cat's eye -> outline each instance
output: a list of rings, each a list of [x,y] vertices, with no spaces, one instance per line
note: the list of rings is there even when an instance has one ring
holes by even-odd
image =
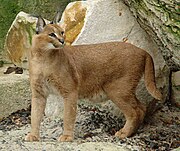
[[[54,37],[56,37],[55,33],[50,33],[49,36]]]

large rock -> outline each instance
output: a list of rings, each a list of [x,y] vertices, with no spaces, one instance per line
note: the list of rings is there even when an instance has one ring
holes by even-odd
[[[29,77],[27,73],[19,74],[9,74],[4,75],[3,73],[5,69],[4,67],[2,68],[0,68],[0,104],[0,120],[4,117],[6,117],[10,115],[12,113],[18,111],[16,110],[26,109],[30,104],[30,92],[29,81]]]
[[[129,7],[138,21],[141,25],[148,33],[148,34],[152,36],[157,43],[168,66],[174,71],[180,70],[180,36],[179,9],[179,1],[177,0],[127,0],[123,0]]]
[[[113,41],[125,41],[133,44],[148,51],[154,59],[155,65],[156,75],[156,79],[158,87],[162,89],[164,96],[164,100],[170,96],[168,96],[169,82],[169,71],[158,47],[142,28],[140,27],[135,18],[134,18],[126,5],[124,5],[122,1],[110,0],[103,0],[91,1],[87,1],[88,5],[87,12],[85,19],[84,25],[80,33],[73,44],[73,45],[82,44],[88,44],[104,42]],[[141,83],[137,91],[140,100],[151,100],[149,95],[144,87],[144,84]]]
[[[62,18],[60,23],[65,30],[66,39],[65,40],[67,45],[68,45],[72,44],[80,32],[84,24],[84,20],[86,13],[87,7],[87,3],[83,1],[76,1],[78,2],[73,2],[68,5],[63,13]]]
[[[11,26],[6,36],[5,46],[5,50],[8,52],[8,55],[11,61],[15,64],[19,66],[27,68],[27,59],[29,49],[31,44],[32,36],[35,32],[35,23],[37,19],[37,18],[31,16],[23,12],[20,12],[16,17]]]

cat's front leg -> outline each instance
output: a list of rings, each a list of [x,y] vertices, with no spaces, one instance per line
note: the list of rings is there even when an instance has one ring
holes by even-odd
[[[46,103],[46,99],[44,98],[32,98],[32,102],[31,115],[31,132],[26,136],[25,140],[28,141],[39,141],[40,137],[39,134],[40,128],[40,124],[43,117]]]
[[[66,142],[73,141],[74,135],[74,127],[76,118],[77,104],[78,97],[77,93],[72,93],[70,94],[66,97],[64,99],[64,110],[63,125],[64,123],[63,127],[64,127],[63,135],[60,136],[59,139],[60,142]]]
[[[38,75],[34,75],[36,76],[31,76],[30,82],[31,86],[32,95],[31,106],[31,130],[30,132],[25,138],[26,141],[39,141],[40,137],[39,132],[40,128],[40,124],[44,114],[46,103],[47,95],[45,90],[46,90],[43,83],[43,79],[42,76]]]

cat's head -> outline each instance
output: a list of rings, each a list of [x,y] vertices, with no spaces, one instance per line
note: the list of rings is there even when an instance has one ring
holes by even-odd
[[[40,35],[48,42],[49,42],[50,47],[52,44],[52,47],[57,48],[65,44],[65,40],[64,42],[65,36],[64,31],[60,26],[58,23],[58,20],[60,19],[56,19],[60,16],[57,12],[57,14],[52,22],[48,24],[47,25],[45,21],[40,15],[38,18],[36,26],[36,34]]]

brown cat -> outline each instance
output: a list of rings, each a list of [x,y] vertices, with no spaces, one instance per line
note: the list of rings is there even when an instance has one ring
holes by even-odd
[[[97,44],[70,46],[63,46],[64,40],[64,31],[56,24],[46,24],[40,16],[37,25],[37,32],[38,34],[33,37],[31,50],[29,59],[30,79],[32,94],[31,124],[32,130],[26,137],[26,141],[39,141],[39,136],[40,122],[41,122],[45,108],[47,95],[52,92],[62,96],[64,99],[64,133],[60,136],[59,141],[73,141],[73,133],[76,115],[77,104],[78,98],[90,98],[95,95],[102,94],[106,95],[108,99],[112,100],[121,110],[125,116],[126,120],[125,126],[114,135],[122,139],[123,138],[128,137],[135,133],[138,128],[143,121],[145,115],[146,109],[135,96],[136,86],[144,73],[145,84],[148,91],[154,98],[161,100],[162,96],[157,87],[156,89],[154,67],[152,57],[145,51],[131,44],[122,42],[112,42]]]

